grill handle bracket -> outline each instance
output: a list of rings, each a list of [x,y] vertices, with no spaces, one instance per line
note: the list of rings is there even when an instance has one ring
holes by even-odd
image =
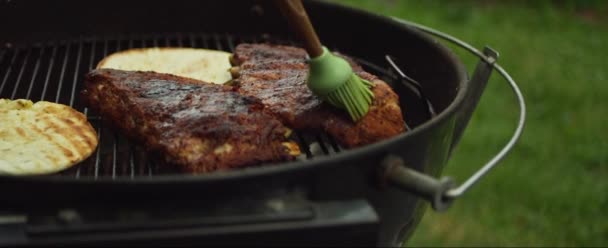
[[[454,198],[445,197],[447,191],[453,188],[455,184],[451,177],[444,177],[438,180],[430,176],[412,169],[405,165],[404,161],[400,158],[394,155],[389,155],[382,161],[381,165],[384,181],[388,181],[393,185],[427,200],[436,211],[443,211],[448,209],[451,205],[454,199]]]
[[[469,84],[483,84],[481,88],[486,84],[493,70],[497,71],[508,83],[516,97],[519,107],[519,119],[516,127],[508,143],[493,157],[484,165],[465,181],[456,187],[453,182],[449,177],[445,177],[438,180],[430,176],[407,167],[401,158],[394,156],[388,156],[383,162],[381,167],[383,170],[384,179],[388,179],[391,183],[407,191],[429,200],[433,208],[437,211],[442,211],[447,209],[455,198],[462,196],[466,191],[483,177],[488,172],[496,166],[512,149],[521,136],[525,124],[526,110],[524,98],[517,84],[506,71],[499,65],[495,62],[498,56],[497,52],[488,47],[484,49],[483,53],[470,45],[452,36],[425,26],[394,17],[393,20],[400,23],[417,29],[428,34],[438,37],[461,47],[481,59]],[[476,103],[464,108],[470,107],[471,108],[464,111],[473,111]],[[481,91],[474,93],[481,94]],[[472,94],[467,97],[474,97]],[[453,137],[457,139],[460,137]]]

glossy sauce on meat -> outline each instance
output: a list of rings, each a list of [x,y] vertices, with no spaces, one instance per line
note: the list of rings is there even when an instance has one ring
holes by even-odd
[[[101,69],[90,72],[85,79],[85,90],[82,94],[88,106],[98,111],[106,121],[130,137],[144,143],[148,149],[160,152],[169,163],[178,165],[181,169],[191,172],[203,172],[258,164],[262,162],[282,161],[293,159],[293,153],[285,143],[290,143],[284,135],[289,131],[276,118],[265,112],[264,107],[257,99],[239,94],[232,87],[213,84],[166,74],[147,72],[132,72],[108,69]]]
[[[399,134],[405,131],[405,125],[399,103],[399,98],[386,83],[366,72],[359,66],[349,60],[355,72],[362,78],[374,83],[373,91],[375,96],[368,113],[359,121],[354,123],[344,111],[324,103],[308,89],[306,82],[308,73],[307,54],[303,49],[287,46],[260,44],[241,44],[236,47],[232,63],[239,68],[239,77],[235,80],[239,93],[260,99],[262,103],[286,125],[295,129],[311,129],[324,130],[341,144],[347,147],[355,147],[373,143]]]

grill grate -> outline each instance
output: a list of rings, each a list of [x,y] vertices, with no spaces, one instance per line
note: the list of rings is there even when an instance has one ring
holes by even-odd
[[[95,67],[102,58],[114,52],[131,48],[158,47],[188,47],[214,49],[232,52],[236,44],[243,42],[269,42],[280,44],[295,45],[291,40],[272,37],[268,35],[252,36],[238,36],[227,34],[183,33],[146,35],[137,34],[109,37],[81,37],[75,40],[63,40],[38,43],[27,46],[12,46],[8,43],[0,52],[0,98],[16,99],[21,98],[29,99],[35,102],[42,100],[56,102],[68,105],[85,114],[97,132],[99,140],[98,148],[90,157],[78,165],[60,173],[65,176],[94,178],[107,177],[115,178],[122,177],[148,177],[165,172],[160,164],[159,159],[145,152],[143,148],[133,143],[104,125],[101,118],[80,103],[77,94],[82,88],[83,76]],[[295,132],[293,138],[301,147],[303,154],[297,159],[314,159],[315,157],[339,153],[342,149],[333,139],[323,133],[309,133]],[[355,59],[373,74],[395,78],[393,74],[365,60]]]

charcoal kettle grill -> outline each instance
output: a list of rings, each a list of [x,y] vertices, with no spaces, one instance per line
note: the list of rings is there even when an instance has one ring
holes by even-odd
[[[419,222],[428,202],[436,211],[444,210],[504,157],[517,141],[523,129],[525,110],[522,94],[507,72],[496,63],[499,54],[487,47],[481,52],[456,38],[424,26],[396,18],[385,17],[326,2],[304,1],[311,19],[324,43],[330,48],[351,56],[368,71],[386,81],[398,94],[409,131],[398,136],[359,148],[345,150],[324,133],[295,133],[294,138],[300,145],[304,154],[298,161],[199,175],[189,175],[164,171],[159,159],[104,125],[98,115],[80,103],[77,93],[82,89],[83,77],[103,57],[113,52],[136,47],[193,47],[232,51],[237,44],[263,42],[297,45],[275,6],[269,1],[117,1],[89,2],[72,0],[50,1],[24,0],[3,0],[0,8],[0,98],[42,100],[66,104],[86,114],[99,135],[100,145],[91,157],[70,169],[53,175],[16,177],[0,175],[1,206],[0,211],[0,246],[79,245],[91,244],[169,245],[220,244],[394,246],[407,240]],[[458,185],[448,177],[438,178],[465,128],[493,70],[504,77],[517,97],[520,108],[519,122],[512,138],[500,152],[469,179]],[[480,59],[471,78],[457,57],[433,37],[444,39],[469,51]]]

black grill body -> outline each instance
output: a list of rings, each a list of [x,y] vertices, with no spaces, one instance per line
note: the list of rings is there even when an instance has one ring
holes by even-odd
[[[0,29],[4,31],[0,39],[0,98],[44,100],[67,104],[86,114],[98,132],[101,141],[95,154],[74,168],[55,175],[28,177],[0,176],[0,189],[4,198],[3,209],[10,217],[1,228],[0,244],[80,244],[84,242],[177,243],[187,240],[205,243],[266,243],[315,242],[321,243],[394,245],[408,238],[422,216],[425,206],[419,198],[385,184],[379,164],[388,154],[398,155],[412,168],[433,176],[439,176],[475,105],[463,101],[465,95],[479,95],[484,86],[469,85],[463,65],[449,50],[414,29],[380,16],[323,2],[306,1],[305,5],[324,45],[353,57],[368,71],[385,80],[399,94],[406,121],[412,130],[402,135],[361,148],[344,150],[323,133],[296,133],[293,138],[301,144],[305,154],[299,161],[204,175],[187,175],[163,171],[158,159],[105,126],[97,115],[83,106],[78,97],[84,74],[93,68],[100,59],[113,52],[135,47],[170,46],[207,48],[230,51],[240,42],[266,42],[297,45],[297,39],[290,34],[287,24],[270,1],[124,1],[112,0],[96,3],[72,0],[52,1],[17,0],[0,2]],[[419,82],[438,114],[432,117],[420,98],[400,80],[385,60],[385,54],[395,58],[403,71]]]

